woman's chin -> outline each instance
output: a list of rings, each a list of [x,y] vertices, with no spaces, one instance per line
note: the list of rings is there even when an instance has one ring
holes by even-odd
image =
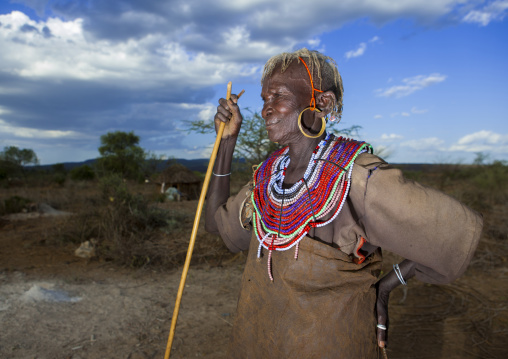
[[[268,130],[267,132],[268,138],[271,142],[278,143],[280,139]]]
[[[277,144],[285,146],[286,144],[284,140],[285,139],[282,139],[277,137],[273,137],[273,138],[269,136],[268,135],[269,140],[274,143],[278,143]]]

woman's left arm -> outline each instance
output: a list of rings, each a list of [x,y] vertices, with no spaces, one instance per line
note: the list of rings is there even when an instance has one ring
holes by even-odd
[[[392,290],[408,281],[411,278],[415,276],[416,263],[407,259],[398,264],[398,273],[396,273],[395,269],[391,271],[376,283],[376,290],[377,298],[376,305],[377,321],[378,325],[377,330],[377,338],[379,347],[383,348],[387,345],[389,324],[388,309],[389,296]],[[402,278],[402,282],[397,275],[399,274]]]
[[[353,182],[350,192],[356,203],[364,203],[358,212],[362,215],[359,221],[365,232],[364,238],[372,245],[397,254],[406,259],[399,266],[399,274],[404,282],[413,277],[425,283],[438,284],[448,284],[462,275],[468,266],[480,239],[483,221],[482,216],[448,195],[404,178],[401,171],[384,163],[378,164],[379,160],[375,155],[363,154],[356,159],[352,178]],[[401,283],[395,271],[391,271],[377,283],[377,312],[379,324],[387,326],[388,320],[388,300],[390,292]],[[380,330],[378,326],[378,340],[382,345],[387,343],[386,332],[380,334]]]

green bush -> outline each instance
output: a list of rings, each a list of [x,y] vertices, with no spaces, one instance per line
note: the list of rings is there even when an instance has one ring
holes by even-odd
[[[52,164],[52,170],[54,173],[58,173],[65,174],[67,172],[64,164],[62,163]]]
[[[22,167],[18,165],[0,158],[0,180],[4,179],[8,179],[10,177],[14,177],[21,176],[22,174]]]
[[[480,166],[480,169],[475,171],[474,179],[474,183],[481,189],[489,192],[493,194],[493,195],[497,194],[502,195],[506,194],[508,187],[508,166],[504,163],[500,161],[496,161],[489,165]]]
[[[471,205],[481,210],[489,207],[493,205],[505,203],[508,199],[508,167],[505,162],[496,161],[488,165],[477,166],[474,174],[470,180],[471,188],[466,199],[471,202]]]
[[[3,208],[0,208],[0,211],[4,214],[9,214],[22,212],[27,206],[28,204],[32,202],[31,200],[18,196],[13,196],[8,198],[3,201]]]
[[[66,175],[63,173],[55,173],[53,176],[53,182],[59,185],[59,186],[63,186],[65,183],[66,179]]]
[[[440,190],[456,198],[467,205],[481,212],[486,210],[495,205],[505,203],[508,199],[508,166],[506,162],[502,161],[494,161],[493,163],[487,164],[465,165],[440,165],[427,171],[423,171],[417,176],[413,173],[406,171],[405,176]]]
[[[167,234],[178,230],[188,222],[187,216],[182,214],[170,212],[150,205],[148,200],[139,194],[134,194],[130,191],[126,182],[118,175],[111,175],[102,178],[100,182],[102,206],[99,207],[99,236],[104,241],[100,252],[105,257],[115,260],[116,262],[138,267],[150,263],[164,262],[164,257],[169,254],[160,248],[160,241]]]
[[[82,180],[87,181],[95,179],[95,173],[93,169],[89,166],[87,165],[84,165],[74,168],[70,171],[70,176],[72,180],[76,181],[80,181]]]

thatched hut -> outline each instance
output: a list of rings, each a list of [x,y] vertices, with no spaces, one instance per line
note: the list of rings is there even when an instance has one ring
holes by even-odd
[[[163,170],[159,176],[157,181],[161,186],[161,193],[164,193],[165,189],[172,187],[174,187],[187,196],[188,199],[199,199],[201,184],[201,179],[186,167],[180,164],[176,163]]]

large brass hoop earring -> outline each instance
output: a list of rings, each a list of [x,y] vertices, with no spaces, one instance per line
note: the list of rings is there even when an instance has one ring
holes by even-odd
[[[298,125],[301,132],[305,137],[310,138],[317,138],[321,136],[324,132],[326,128],[326,121],[324,117],[320,118],[322,119],[322,126],[320,131],[317,135],[313,136],[309,135],[308,134],[304,132],[301,122],[302,114],[307,110],[312,108],[310,107],[308,107],[306,108],[300,112],[298,119]],[[316,108],[313,110],[319,112],[317,113],[323,112],[317,108]]]

